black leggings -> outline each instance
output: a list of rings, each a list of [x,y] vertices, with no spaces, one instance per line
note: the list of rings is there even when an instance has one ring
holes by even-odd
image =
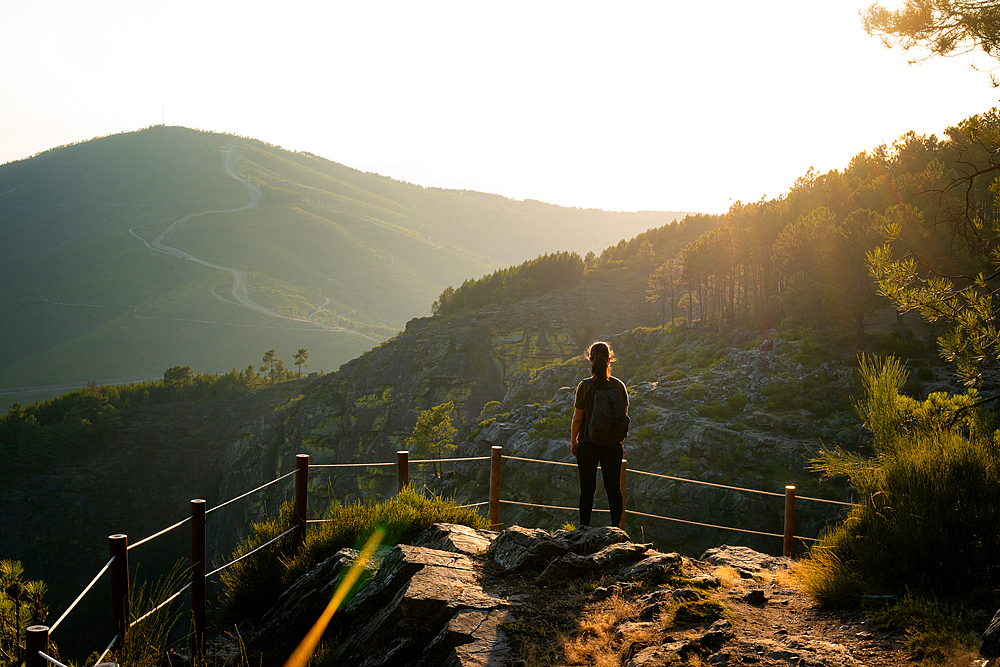
[[[619,526],[623,509],[623,504],[620,486],[620,475],[624,451],[622,446],[601,446],[588,442],[580,441],[578,445],[578,468],[581,489],[579,505],[581,525],[589,527],[596,488],[596,474],[598,463],[601,467],[604,486],[606,490],[611,514],[611,526]]]

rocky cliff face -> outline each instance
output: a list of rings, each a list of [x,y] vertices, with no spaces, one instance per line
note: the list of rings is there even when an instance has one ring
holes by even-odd
[[[450,400],[456,405],[452,420],[466,433],[474,427],[485,403],[503,400],[520,381],[536,369],[561,364],[579,355],[594,336],[607,336],[628,327],[645,307],[640,280],[586,283],[581,287],[465,317],[416,319],[408,324],[405,332],[307,386],[301,398],[268,418],[259,433],[231,445],[226,452],[230,465],[222,487],[234,490],[245,487],[253,479],[281,474],[292,469],[295,453],[309,453],[313,464],[392,461],[403,440],[410,434],[420,412]],[[371,480],[375,473],[355,471],[333,475],[320,473],[310,477],[311,501],[323,507],[330,499],[356,497],[362,489],[392,492],[395,477]],[[234,527],[240,517],[229,517]]]
[[[302,396],[260,421],[260,428],[229,445],[222,497],[291,470],[295,453],[309,453],[313,464],[391,461],[423,410],[451,400],[456,405],[452,418],[460,430],[458,456],[484,456],[497,444],[509,455],[572,463],[568,442],[575,386],[589,371],[579,354],[593,338],[609,338],[620,352],[616,372],[630,384],[632,427],[625,449],[630,469],[783,495],[786,483],[798,486],[798,494],[846,500],[845,487],[820,483],[804,466],[821,446],[862,447],[867,437],[845,398],[856,392],[854,360],[811,362],[800,341],[787,341],[766,333],[721,338],[694,330],[679,342],[651,329],[619,334],[637,320],[644,307],[641,285],[597,284],[463,317],[414,320],[401,335],[303,388]],[[629,474],[626,508],[650,514],[765,533],[781,533],[784,502],[779,498]],[[575,508],[579,486],[572,468],[506,462],[503,495],[505,499]],[[630,516],[628,527],[687,553],[698,553],[718,542],[739,539],[762,550],[777,552],[781,540],[742,533],[738,536],[695,525]],[[317,470],[310,478],[312,507],[324,508],[330,500],[393,492],[396,478],[392,469]],[[410,479],[473,503],[487,499],[488,472],[483,462],[457,464],[439,481],[414,468]],[[554,527],[577,518],[573,512],[505,506],[501,522]],[[279,503],[284,491],[278,489],[245,509],[222,512],[223,536],[238,535],[261,508]],[[797,534],[812,537],[841,510],[831,505],[810,504],[799,508]]]

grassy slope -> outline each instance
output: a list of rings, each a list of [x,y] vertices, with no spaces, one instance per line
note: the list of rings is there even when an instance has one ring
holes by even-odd
[[[476,193],[428,189],[357,171],[305,153],[292,153],[257,141],[178,128],[155,127],[60,148],[0,168],[0,388],[153,377],[169,366],[190,364],[195,371],[222,370],[258,362],[264,350],[275,348],[288,365],[299,346],[310,350],[309,369],[333,369],[372,346],[373,340],[267,316],[233,305],[231,274],[150,250],[144,245],[186,214],[239,208],[251,199],[246,188],[223,169],[227,149],[234,149],[237,172],[262,192],[259,206],[238,212],[203,215],[176,229],[162,241],[208,262],[248,272],[250,299],[285,315],[359,329],[378,340],[390,336],[412,317],[424,315],[443,288],[543,253],[566,249],[595,250],[673,218],[673,214],[618,214],[570,209]]]

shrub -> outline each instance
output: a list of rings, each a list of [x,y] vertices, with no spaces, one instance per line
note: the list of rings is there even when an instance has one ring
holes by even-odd
[[[975,392],[953,397],[934,393],[921,403],[899,393],[908,375],[896,359],[881,361],[863,359],[861,372],[867,396],[855,406],[866,427],[873,433],[875,455],[870,461],[839,450],[825,452],[811,463],[814,470],[830,475],[846,475],[857,492],[857,503],[845,521],[825,534],[802,571],[807,589],[822,601],[839,604],[858,592],[902,593],[912,588],[936,595],[1000,584],[1000,567],[993,556],[1000,548],[1000,444],[989,413],[974,409]]]
[[[875,628],[881,631],[906,636],[906,645],[915,660],[922,660],[929,664],[958,664],[954,657],[962,653],[968,654],[978,646],[979,638],[969,622],[938,601],[919,597],[912,594],[906,594],[897,602],[871,612],[871,617]]]
[[[487,520],[471,508],[459,508],[453,500],[431,496],[406,488],[397,495],[382,502],[339,504],[331,511],[328,522],[312,525],[301,551],[293,553],[291,535],[278,541],[273,549],[266,549],[235,564],[223,572],[224,594],[230,613],[238,618],[259,619],[274,603],[287,586],[321,562],[344,547],[360,548],[379,525],[387,530],[384,545],[407,543],[433,524],[441,522],[461,524],[480,529],[488,527]],[[254,525],[254,534],[233,553],[234,558],[249,552],[292,526],[292,507],[286,503],[281,509],[277,519]]]
[[[545,417],[535,422],[531,430],[531,435],[538,438],[551,439],[556,439],[563,438],[568,439],[570,431],[570,422],[571,420],[556,410],[551,410]]]

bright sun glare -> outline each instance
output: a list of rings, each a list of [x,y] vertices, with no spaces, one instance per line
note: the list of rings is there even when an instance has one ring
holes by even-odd
[[[949,58],[910,68],[902,51],[891,51],[863,32],[859,13],[869,0],[698,3],[481,3],[447,2],[301,3],[276,10],[274,5],[184,2],[161,5],[125,2],[68,3],[44,0],[0,7],[0,127],[0,162],[19,159],[53,146],[160,123],[236,133],[421,184],[474,189],[580,207],[723,212],[732,201],[778,196],[811,166],[820,171],[844,167],[854,154],[892,141],[907,130],[933,134],[997,102],[986,75],[972,70],[967,60]]]

